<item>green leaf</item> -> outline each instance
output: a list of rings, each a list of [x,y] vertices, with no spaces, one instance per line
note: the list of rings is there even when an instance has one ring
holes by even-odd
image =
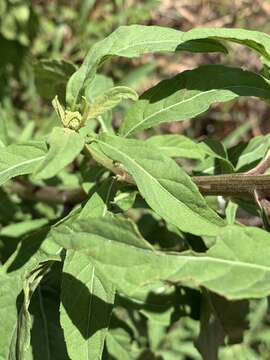
[[[213,157],[218,158],[222,160],[226,160],[228,157],[226,149],[224,145],[220,142],[214,139],[207,138],[207,139],[199,143],[199,146],[203,152],[211,157]]]
[[[54,265],[47,276],[45,276],[37,289],[32,296],[29,309],[32,318],[31,341],[31,347],[26,356],[27,360],[33,359],[46,360],[50,359],[59,360],[68,360],[70,359],[67,352],[63,331],[60,324],[60,314],[59,310],[60,304],[60,277],[62,274],[62,264],[54,264]],[[60,271],[52,271],[57,268]]]
[[[232,29],[226,28],[196,28],[198,29],[193,29],[187,32],[183,35],[183,40],[189,41],[192,40],[205,39],[226,40],[245,45],[253,49],[268,60],[270,59],[270,38],[268,34],[261,32],[243,29],[236,28]]]
[[[57,115],[63,126],[65,125],[65,118],[66,116],[65,111],[63,107],[59,101],[58,98],[57,94],[53,99],[52,102],[53,107]]]
[[[87,101],[87,102],[91,103],[99,96],[103,94],[107,90],[112,88],[114,84],[112,79],[111,78],[101,74],[97,74],[93,80],[86,89],[85,92],[85,97]]]
[[[25,238],[16,251],[0,269],[0,315],[2,319],[5,319],[4,326],[4,331],[0,338],[0,359],[6,360],[14,353],[17,340],[16,336],[17,332],[17,318],[18,314],[17,303],[19,295],[23,289],[28,278],[32,271],[39,268],[40,263],[47,261],[59,261],[60,259],[58,254],[59,246],[51,241],[51,240],[48,236],[48,229],[44,228]]]
[[[48,221],[47,219],[32,219],[34,220],[29,220],[23,221],[16,223],[10,224],[1,228],[0,232],[0,236],[15,237],[19,237],[29,232],[36,230],[49,222]]]
[[[139,349],[132,347],[132,340],[129,333],[125,329],[121,328],[117,328],[119,329],[110,329],[106,337],[106,346],[110,355],[112,355],[114,359],[129,360],[134,360],[138,359],[139,353]]]
[[[218,168],[219,172],[224,173],[231,173],[235,171],[234,167],[230,161],[229,162],[227,151],[223,144],[215,139],[211,139],[207,138],[207,139],[199,144],[200,147],[203,152],[211,158],[215,160],[214,161],[215,168]]]
[[[35,63],[34,68],[35,75],[35,79],[37,90],[40,96],[48,100],[52,100],[57,94],[63,102],[65,95],[65,91],[66,85],[70,76],[76,71],[76,67],[72,63],[62,60],[52,60],[44,59]]]
[[[14,345],[11,350],[12,354],[11,358],[17,359],[18,354],[20,359],[25,359],[26,353],[29,351],[30,347],[31,333],[30,335],[32,325],[31,316],[29,310],[30,301],[33,294],[43,277],[46,271],[50,268],[50,263],[45,262],[36,269],[34,269],[28,275],[24,281],[23,292],[23,300],[20,311],[18,315],[18,319],[17,330],[13,337]]]
[[[98,165],[93,165],[89,168],[89,163],[85,157],[84,159],[80,165],[80,172],[82,179],[82,186],[83,190],[87,193],[92,193],[93,189],[94,189],[96,184],[100,179],[106,170],[105,168],[97,164]]]
[[[89,262],[89,258],[83,251],[79,251],[68,250],[66,254],[63,271],[61,301],[61,322],[64,332],[69,354],[72,359],[101,359],[106,335],[107,333],[114,301],[115,291],[115,287],[100,273],[98,269]],[[95,190],[79,214],[78,218],[101,217],[106,215],[109,201],[113,192],[112,188],[114,183],[114,179],[108,178],[102,182],[100,186],[97,185]],[[78,303],[80,307],[80,311],[78,314]]]
[[[180,282],[192,287],[197,286],[202,286],[229,299],[259,298],[270,295],[270,268],[269,264],[270,246],[270,234],[258,228],[245,228],[237,226],[227,226],[220,234],[215,245],[204,254],[188,252],[178,253],[167,253],[156,251],[150,248],[146,249],[144,240],[135,236],[134,231],[130,231],[130,225],[124,220],[108,218],[91,218],[62,224],[53,230],[52,237],[58,244],[68,249],[81,250],[86,249],[92,264],[97,266],[107,279],[114,283],[117,290],[133,298],[140,288],[154,284],[160,281],[175,283]]]
[[[148,204],[157,214],[183,231],[199,235],[216,235],[221,227],[224,226],[223,220],[212,210],[208,206],[195,185],[184,171],[171,159],[157,152],[155,147],[152,147],[139,140],[130,140],[103,134],[97,140],[98,146],[105,154],[113,160],[122,163],[126,169],[133,177],[137,185],[140,192]]]
[[[10,145],[4,148],[1,148],[0,155],[0,186],[8,180],[16,176],[27,174],[34,172],[38,165],[44,160],[46,151],[46,147],[44,142],[35,141],[31,141],[26,143],[21,143]]]
[[[240,138],[244,136],[252,129],[253,125],[251,121],[249,122],[245,122],[242,124],[240,124],[233,130],[227,135],[224,138],[222,142],[224,146],[228,147],[227,148],[235,145],[238,144]]]
[[[237,68],[232,68],[220,65],[205,65],[195,69],[183,72],[170,79],[163,80],[155,86],[146,91],[139,99],[129,110],[120,128],[120,134],[124,136],[128,136],[164,122],[170,122],[184,120],[192,118],[202,113],[208,109],[211,104],[218,102],[225,102],[236,98],[240,96],[255,96],[266,99],[270,99],[270,86],[268,80],[257,74]]]
[[[101,359],[103,350],[104,343],[108,328],[115,295],[114,286],[104,278],[97,268],[89,261],[89,257],[82,251],[78,251],[68,250],[66,256],[63,269],[60,318],[63,329],[69,355],[73,359],[86,359],[97,360]]]
[[[252,139],[247,143],[242,142],[232,148],[228,151],[231,161],[235,164],[236,170],[241,172],[249,170],[256,165],[258,161],[262,159],[265,155],[270,146],[270,139],[269,134],[265,136],[258,136]]]
[[[96,185],[94,189],[92,194],[84,206],[82,210],[79,215],[79,218],[96,217],[101,216],[105,216],[108,210],[109,204],[115,192],[114,183],[114,179],[110,178],[106,178],[100,185]]]
[[[84,146],[84,141],[83,137],[76,132],[72,130],[67,128],[63,128],[55,127],[49,137],[48,142],[50,146],[49,150],[46,156],[35,171],[35,179],[47,179],[54,176],[62,170],[66,166],[72,162],[80,153]]]
[[[134,246],[141,249],[149,250],[153,249],[151,245],[142,237],[137,228],[132,221],[123,218],[119,216],[107,217],[100,216],[94,218],[90,217],[82,219],[76,222],[72,218],[71,220],[60,225],[52,230],[53,235],[56,234],[56,235],[57,245],[59,242],[57,234],[63,230],[63,228],[72,227],[72,224],[89,221],[92,225],[92,229],[90,234],[96,234],[101,240],[106,238],[121,243],[125,238],[124,242],[129,245]],[[77,239],[66,238],[63,242],[66,249],[74,249],[79,250],[88,249],[89,242],[82,239],[79,244]],[[100,221],[104,221],[104,225],[101,229],[100,225]]]
[[[123,211],[126,211],[130,209],[134,204],[136,199],[137,193],[137,191],[126,189],[120,189],[116,194],[113,200],[113,205],[115,205]]]
[[[200,144],[198,144],[187,137],[183,135],[174,134],[170,135],[158,135],[150,137],[146,141],[147,144],[158,147],[159,151],[163,154],[170,157],[181,157],[195,159],[200,159],[202,160],[205,156],[205,152],[201,148]]]
[[[229,225],[233,225],[235,223],[236,219],[236,212],[237,214],[238,205],[230,200],[229,200],[228,204],[227,204],[225,212],[227,221]]]
[[[186,50],[194,52],[204,52],[219,51],[226,52],[226,48],[215,40],[209,40],[186,42],[182,40],[184,33],[180,31],[168,28],[155,26],[132,25],[130,26],[121,26],[103,40],[95,44],[88,53],[82,65],[69,80],[67,87],[66,99],[68,104],[73,107],[77,102],[79,96],[83,89],[87,87],[94,78],[98,68],[104,61],[113,56],[121,56],[130,58],[139,56],[147,53],[160,52],[173,52],[177,50]]]
[[[124,86],[117,86],[104,92],[104,93],[98,96],[92,103],[88,105],[87,116],[88,120],[95,118],[97,118],[118,105],[122,100],[126,99],[130,99],[136,101],[138,97],[137,93],[132,89],[128,87]]]

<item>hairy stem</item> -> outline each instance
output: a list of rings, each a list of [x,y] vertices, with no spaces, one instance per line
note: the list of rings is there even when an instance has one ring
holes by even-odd
[[[227,175],[201,176],[192,177],[192,179],[197,186],[200,192],[204,195],[214,195],[231,196],[241,198],[254,197],[255,190],[264,196],[265,198],[270,197],[270,175],[260,175],[256,176],[243,174],[225,174]],[[87,199],[87,195],[82,188],[72,188],[63,190],[52,186],[38,187],[33,186],[31,183],[26,183],[13,182],[11,186],[11,191],[24,199],[34,201],[41,201],[47,203],[69,204],[72,205],[79,203]],[[129,174],[123,175],[123,170],[116,168],[114,172],[117,176],[119,180],[134,184],[134,182]]]
[[[266,199],[270,198],[270,175],[258,174],[258,167],[256,167],[256,171],[245,173],[219,175],[199,176],[192,177],[193,182],[196,184],[202,195],[215,195],[230,196],[240,198],[254,198],[254,193],[260,194],[260,198]],[[18,194],[21,198],[34,201],[41,201],[46,203],[75,204],[79,203],[87,199],[86,193],[80,188],[64,189],[64,190],[49,186],[41,187],[35,186],[28,182],[16,181],[11,184],[11,191]],[[83,152],[88,157],[94,160],[115,174],[117,180],[132,184],[136,184],[131,176],[121,165],[114,162],[110,159],[90,146],[86,145]],[[269,163],[270,156],[269,153],[265,160],[261,162],[260,170],[265,169]]]
[[[270,175],[251,175],[242,173],[240,174],[231,174],[208,176],[200,176],[192,177],[192,179],[198,187],[200,192],[205,195],[219,195],[239,197],[249,197],[253,196],[255,190],[262,192],[266,196],[270,196]]]
[[[244,173],[220,175],[196,176],[191,178],[198,187],[200,192],[204,195],[219,195],[239,197],[254,197],[254,191],[256,190],[264,194],[265,197],[270,196],[270,175],[262,175],[256,172],[252,173]],[[100,163],[111,171],[117,175],[118,180],[130,183],[134,183],[133,178],[120,166],[108,158],[103,154],[95,150],[90,146],[86,146],[88,155],[92,155],[95,161]],[[269,161],[270,155],[268,155],[265,162],[261,162],[262,166],[259,168],[267,169],[266,165]]]

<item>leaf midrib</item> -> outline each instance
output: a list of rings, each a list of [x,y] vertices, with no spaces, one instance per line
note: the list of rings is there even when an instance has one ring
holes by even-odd
[[[126,50],[134,48],[140,45],[149,45],[159,43],[176,43],[176,41],[174,40],[153,40],[151,41],[143,41],[135,43],[135,45],[133,42],[132,46],[127,46],[117,50],[117,52],[119,52],[126,51]],[[183,41],[182,39],[180,40],[179,38],[179,44],[178,42],[176,46],[179,46]]]
[[[150,41],[141,41],[131,45],[126,46],[116,50],[114,54],[109,53],[113,50],[111,50],[114,44],[111,45],[111,49],[104,55],[97,57],[99,58],[94,58],[94,61],[90,62],[91,63],[97,65],[99,65],[103,58],[107,57],[108,56],[120,56],[119,53],[120,53],[127,50],[132,49],[140,45],[146,45],[148,46],[152,44],[161,43],[176,43],[176,41],[174,40],[154,40]],[[91,65],[87,64],[85,66],[88,72],[91,67]],[[184,41],[181,39],[179,39],[179,43],[177,43],[176,47]],[[92,56],[96,56],[95,55],[94,51]],[[118,37],[119,39],[119,34]],[[123,56],[125,55],[120,55]],[[83,63],[82,66],[84,65]]]
[[[182,206],[193,213],[201,219],[210,225],[218,227],[220,227],[216,224],[214,224],[210,222],[206,219],[202,217],[192,209],[184,203],[179,200],[174,196],[165,188],[161,185],[157,179],[156,179],[141,166],[133,159],[127,155],[128,154],[122,152],[116,148],[100,140],[97,140],[97,141],[110,148],[117,152],[121,155],[127,158],[139,168],[153,181],[157,184],[159,188],[160,188],[164,191],[174,200],[175,200]]]
[[[1,176],[6,173],[15,169],[18,167],[29,164],[33,162],[35,162],[43,159],[44,157],[45,159],[45,155],[32,159],[28,160],[26,160],[24,161],[16,164],[6,169],[1,171],[0,173],[0,177]]]
[[[44,307],[41,291],[40,286],[38,286],[38,294],[40,310],[43,323],[44,327],[44,332],[45,334],[44,339],[47,345],[46,347],[47,351],[47,359],[50,360],[51,358],[50,343],[49,338],[48,323],[45,312]]]
[[[171,253],[164,253],[160,252],[150,251],[154,256],[161,256],[161,257],[165,256],[177,258],[178,261],[182,259],[186,262],[206,262],[207,264],[211,263],[224,264],[230,265],[232,267],[236,266],[242,268],[248,268],[248,269],[252,268],[256,270],[261,270],[265,272],[270,272],[270,267],[264,266],[266,265],[254,264],[249,262],[245,262],[241,260],[230,260],[212,256],[198,255],[190,256],[192,255],[181,255],[181,253],[177,254]],[[118,247],[118,246],[123,247],[121,246],[129,247],[128,245],[121,243],[116,243],[115,246]],[[150,252],[143,249],[136,248],[132,246],[137,251]],[[115,265],[117,264],[111,266],[117,266],[121,267],[121,264]],[[91,257],[91,248],[88,253]],[[133,267],[137,265],[131,264],[130,266]],[[100,262],[99,258],[95,260]],[[122,267],[127,267],[126,265]],[[95,256],[92,257],[95,259]],[[106,264],[102,263],[106,266]],[[96,252],[93,253],[96,254]]]
[[[40,165],[36,171],[36,174],[38,174],[38,177],[42,178],[44,175],[49,177],[49,175],[53,174],[53,176],[55,171],[54,166],[52,169],[52,164],[55,164],[55,158],[58,163],[62,158],[64,157],[60,155],[66,153],[66,149],[68,152],[70,148],[72,148],[73,143],[77,141],[77,138],[74,137],[75,132],[67,128],[58,128],[61,129],[65,129],[63,138],[62,136],[62,141],[60,145],[57,140],[52,147],[52,144],[47,154],[43,157],[45,159],[44,160]]]
[[[235,85],[233,86],[223,87],[219,89],[213,89],[194,95],[194,96],[182,101],[173,104],[154,113],[144,118],[139,122],[138,122],[123,136],[126,137],[142,124],[146,122],[153,117],[158,115],[163,112],[165,112],[173,108],[183,104],[194,100],[195,98],[209,94],[209,93],[221,90],[227,90],[239,88],[250,88],[258,90],[268,91],[267,89],[263,89],[256,87],[244,85]],[[235,94],[235,97],[239,97],[242,95]],[[144,112],[143,115],[144,117]]]
[[[93,291],[95,276],[95,267],[93,264],[93,269],[91,278],[90,287],[90,296],[88,309],[87,326],[87,333],[86,331],[87,336],[89,336],[89,332],[91,324],[91,316],[92,312],[91,312],[93,297]],[[87,342],[87,359],[91,360],[90,356],[90,353],[89,342]]]
[[[160,252],[153,250],[149,249],[145,249],[139,248],[134,245],[132,245],[120,242],[94,234],[98,237],[101,242],[105,243],[105,245],[113,244],[112,246],[117,248],[118,247],[128,249],[132,248],[135,252],[144,253],[148,256],[150,255],[161,257],[167,256],[176,258],[180,260],[182,259],[186,261],[186,262],[190,261],[190,262],[194,261],[210,263],[209,262],[215,263],[219,263],[227,264],[233,266],[244,267],[251,268],[268,272],[270,272],[270,266],[268,267],[264,265],[258,264],[254,264],[250,262],[244,262],[243,260],[239,260],[239,257],[235,260],[231,260],[220,258],[218,254],[210,256],[206,253],[208,255],[200,255],[195,253],[195,255],[186,255],[179,253],[180,254],[172,253]],[[91,254],[91,249],[89,249],[89,255],[95,260],[96,251],[94,249],[94,254],[93,258]],[[81,233],[89,236],[89,232],[81,231]],[[78,249],[74,248],[74,250],[87,250],[86,248]],[[78,237],[80,232],[76,231],[77,237]],[[69,229],[74,233],[74,229],[70,228]],[[137,266],[132,264],[129,266]],[[100,261],[97,258],[96,261]]]

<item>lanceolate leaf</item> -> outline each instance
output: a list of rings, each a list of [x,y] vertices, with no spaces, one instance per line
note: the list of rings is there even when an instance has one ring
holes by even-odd
[[[196,159],[202,159],[205,157],[205,153],[201,146],[184,135],[173,134],[171,135],[159,135],[153,136],[146,140],[146,143],[153,146],[156,146],[161,153],[170,157],[182,157]]]
[[[37,90],[40,95],[46,99],[50,100],[54,98],[54,96],[58,94],[60,99],[64,100],[65,87],[69,78],[76,70],[76,68],[73,64],[63,60],[42,60],[34,64],[35,79]]]
[[[235,28],[234,29],[224,28],[196,28],[198,29],[193,29],[187,32],[183,35],[183,39],[187,41],[194,40],[203,39],[207,39],[226,40],[245,45],[253,49],[268,60],[270,59],[270,38],[268,34],[261,32],[243,29],[239,29]]]
[[[40,228],[48,223],[48,219],[34,219],[32,220],[24,221],[11,224],[1,228],[0,233],[1,236],[15,237],[19,237],[28,233],[28,232],[32,232],[37,229]]]
[[[75,360],[79,359],[97,360],[101,359],[104,345],[105,338],[108,328],[115,295],[114,287],[99,271],[91,262],[85,252],[81,251],[68,250],[64,263],[62,283],[61,305],[60,310],[61,314],[60,317],[70,358]]]
[[[14,347],[11,348],[11,354],[10,359],[26,359],[26,354],[30,349],[30,342],[31,336],[30,334],[32,325],[31,316],[29,310],[30,301],[33,294],[43,277],[46,271],[50,268],[50,263],[44,263],[36,269],[32,269],[31,273],[27,277],[24,281],[23,292],[23,301],[18,317],[17,331],[14,334],[13,341]]]
[[[196,41],[185,43],[182,39],[184,33],[180,31],[168,28],[155,26],[132,25],[130,26],[121,26],[115,31],[103,40],[95,44],[88,53],[82,65],[79,69],[70,79],[67,86],[67,91],[66,98],[67,102],[70,106],[74,105],[77,101],[81,91],[92,81],[99,66],[107,59],[113,56],[121,56],[130,58],[137,57],[146,53],[159,52],[173,52],[177,50],[186,50],[194,52],[204,52],[219,51],[226,52],[226,48],[215,40],[200,41]]]
[[[57,94],[52,101],[52,104],[55,111],[58,116],[58,117],[62,124],[64,124],[65,120],[65,111],[63,107],[59,101],[58,98]]]
[[[201,149],[201,151],[205,152],[206,155],[210,157],[210,162],[212,158],[214,166],[218,168],[220,173],[233,173],[235,169],[231,162],[229,161],[228,156],[226,149],[222,143],[214,139],[206,139],[206,140],[200,143],[199,145]],[[209,163],[206,159],[205,164]],[[201,166],[203,167],[204,165],[202,162]]]
[[[119,216],[111,217],[106,217],[100,216],[94,218],[90,217],[82,219],[78,222],[84,221],[82,220],[88,221],[89,220],[92,226],[90,234],[96,234],[97,238],[103,239],[107,238],[107,239],[122,243],[124,238],[126,245],[134,246],[137,248],[148,250],[153,250],[152,246],[141,236],[133,222],[124,218]],[[88,242],[83,240],[80,241],[80,244],[77,244],[78,240],[74,237],[73,239],[69,238],[64,241],[65,247],[67,249],[74,249],[81,250],[88,249]],[[61,232],[64,228],[68,228],[72,227],[73,219],[60,225],[53,229],[52,233],[55,239],[57,239],[57,244],[59,244],[57,234]],[[100,225],[100,221],[104,221],[104,225],[101,229]],[[85,231],[88,233],[88,230]]]
[[[240,96],[255,96],[266,99],[270,99],[270,82],[263,77],[257,74],[237,68],[232,68],[220,65],[207,65],[181,73],[170,79],[162,81],[158,84],[144,93],[140,98],[129,110],[121,126],[120,131],[121,135],[128,136],[142,130],[164,122],[168,122],[184,120],[192,118],[207,110],[211,104],[218,102],[225,102],[236,98]]]
[[[87,107],[87,103],[91,104],[92,103],[97,99],[95,98],[100,98],[104,92],[105,92],[109,89],[113,88],[114,82],[113,84],[113,80],[109,77],[99,74],[97,74],[94,78],[93,80],[85,90],[86,107]],[[106,130],[111,133],[115,133],[114,132],[112,125],[112,111],[107,111],[107,112],[103,114],[102,118],[98,119],[101,124],[103,129],[107,129]]]
[[[233,147],[228,151],[230,159],[234,163],[237,170],[244,171],[248,170],[256,165],[256,163],[263,158],[270,146],[270,135],[264,136],[257,136],[253,138],[247,143],[240,143]]]
[[[218,233],[220,227],[224,226],[224,222],[214,211],[210,209],[194,184],[185,172],[171,159],[157,152],[156,148],[145,144],[141,141],[137,140],[128,140],[113,136],[102,135],[97,141],[100,149],[110,158],[123,164],[126,169],[133,177],[137,185],[140,192],[151,208],[167,221],[178,227],[180,230],[199,235],[214,235]]]
[[[113,87],[113,88],[106,91],[101,95],[96,98],[93,103],[89,105],[87,119],[97,118],[97,117],[102,115],[116,106],[123,100],[126,99],[137,100],[138,96],[136,92],[132,89],[128,87],[123,86]]]
[[[39,166],[36,170],[36,179],[46,179],[55,176],[61,170],[66,166],[72,162],[81,151],[84,145],[84,141],[83,137],[76,132],[67,128],[55,127],[52,132],[48,140],[50,146],[49,151]]]
[[[270,268],[269,264],[270,248],[270,235],[261,229],[253,228],[244,228],[237,226],[227,226],[220,234],[215,245],[205,254],[198,254],[190,252],[178,253],[164,253],[145,248],[144,244],[137,246],[142,241],[137,237],[136,242],[132,242],[134,235],[130,233],[127,227],[119,227],[119,221],[112,218],[84,219],[67,224],[63,224],[55,229],[52,234],[55,241],[62,246],[74,250],[86,249],[90,259],[108,279],[114,283],[118,290],[130,296],[134,296],[140,287],[161,281],[180,282],[190,286],[203,286],[208,289],[230,299],[253,298],[268,296],[270,292]]]
[[[31,141],[27,143],[21,143],[10,145],[1,149],[0,154],[0,186],[8,180],[16,176],[20,175],[29,174],[33,172],[42,161],[45,157],[46,151],[46,146],[44,142],[35,141]]]
[[[269,36],[264,33],[241,29],[215,29],[217,28],[194,29],[185,33],[172,29],[155,26],[149,26],[134,25],[130,26],[124,26],[120,27],[109,36],[95,45],[89,52],[84,62],[78,71],[73,75],[68,83],[67,92],[67,102],[71,105],[77,102],[78,95],[81,91],[93,78],[99,65],[112,56],[136,57],[148,52],[172,52],[178,50],[185,50],[193,52],[199,51],[203,52],[220,51],[225,51],[221,44],[212,42],[218,40],[227,40],[245,45],[253,49],[266,58],[270,60],[270,53]]]
[[[6,263],[1,267],[0,274],[0,315],[2,319],[5,319],[3,326],[4,331],[1,333],[0,342],[0,359],[3,360],[9,359],[12,354],[16,353],[15,348],[17,340],[16,336],[17,330],[17,318],[18,312],[17,305],[18,297],[22,290],[31,272],[39,267],[40,263],[43,262],[53,260],[59,261],[59,255],[57,255],[59,249],[58,245],[50,241],[48,237],[48,229],[45,228],[24,239],[18,249]]]
[[[54,266],[46,278],[41,283],[33,295],[31,299],[29,310],[31,314],[32,321],[31,338],[31,346],[25,357],[28,360],[37,358],[41,360],[47,360],[51,359],[58,360],[71,360],[67,353],[63,330],[60,324],[60,311],[59,313],[60,301],[59,276],[55,270],[57,266]],[[58,268],[62,270],[62,266],[59,264]]]
[[[108,210],[108,206],[112,198],[115,193],[114,183],[114,179],[110,178],[106,178],[99,186],[94,187],[94,193],[90,197],[79,214],[79,218],[85,218],[92,217],[105,216]]]
[[[93,102],[96,98],[106,91],[112,88],[114,84],[112,79],[111,78],[101,74],[97,74],[93,80],[85,90],[85,95],[86,99],[89,103]]]
[[[106,335],[107,333],[114,301],[115,292],[115,288],[113,284],[107,280],[91,262],[84,251],[78,251],[68,250],[66,254],[63,271],[62,283],[60,317],[69,354],[71,359],[90,359],[97,360],[101,359]],[[111,196],[113,185],[113,180],[107,177],[96,189],[79,214],[78,218],[101,217],[105,216],[107,212],[107,206]]]

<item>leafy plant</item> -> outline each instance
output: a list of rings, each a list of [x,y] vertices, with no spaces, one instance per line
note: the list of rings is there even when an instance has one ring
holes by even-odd
[[[1,116],[0,139],[1,228],[0,233],[0,312],[3,325],[0,340],[0,359],[209,359],[228,359],[237,353],[240,359],[267,359],[270,355],[267,298],[270,294],[269,175],[269,135],[261,136],[229,148],[212,138],[197,142],[182,135],[151,135],[151,131],[139,133],[165,122],[179,121],[197,117],[217,102],[226,102],[242,96],[254,96],[266,102],[270,99],[270,81],[265,75],[222,65],[203,65],[162,81],[139,96],[131,87],[121,85],[115,86],[109,77],[98,73],[98,69],[112,57],[137,57],[147,53],[189,52],[228,52],[227,42],[240,43],[256,51],[262,60],[262,69],[268,64],[270,57],[270,37],[262,33],[239,29],[196,29],[186,32],[155,26],[132,25],[121,27],[92,47],[79,68],[65,61],[43,60],[34,65],[39,95],[51,100],[56,114],[38,126],[30,122],[22,137],[11,135],[8,120]],[[238,208],[262,219],[263,228],[242,225],[237,218]],[[113,113],[120,108],[126,110],[119,127]],[[11,130],[18,135],[22,129],[18,126]],[[223,206],[219,201],[221,195],[225,199]]]

